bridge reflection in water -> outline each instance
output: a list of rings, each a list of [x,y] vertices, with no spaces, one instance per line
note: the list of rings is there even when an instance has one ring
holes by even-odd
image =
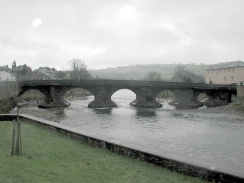
[[[194,108],[202,106],[203,104],[197,100],[197,96],[201,93],[206,93],[209,97],[211,101],[218,101],[231,102],[231,94],[236,94],[236,88],[232,86],[226,85],[212,85],[192,83],[183,83],[167,82],[153,81],[119,80],[78,80],[80,81],[72,80],[44,80],[46,81],[40,80],[42,81],[19,81],[18,85],[19,87],[19,95],[21,95],[27,90],[34,89],[39,91],[45,95],[45,102],[38,106],[41,108],[47,108],[66,107],[71,104],[63,99],[63,95],[69,90],[75,88],[82,88],[87,90],[94,95],[94,100],[89,103],[88,107],[92,108],[107,107],[117,107],[117,104],[110,97],[117,91],[122,89],[126,89],[130,90],[135,93],[136,99],[130,103],[132,106],[142,108],[159,108],[163,105],[156,101],[156,97],[160,92],[165,90],[169,90],[174,93],[174,100],[173,104],[175,104],[177,108]]]

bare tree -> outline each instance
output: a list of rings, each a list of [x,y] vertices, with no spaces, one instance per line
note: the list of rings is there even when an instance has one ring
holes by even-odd
[[[55,76],[56,78],[60,78],[61,79],[65,78],[66,74],[64,71],[57,71],[56,75]]]
[[[193,74],[185,68],[186,67],[182,65],[179,65],[175,68],[174,73],[174,74],[172,78],[172,81],[179,82],[185,82],[190,83],[192,82],[191,77]]]
[[[71,70],[70,75],[71,79],[78,79],[76,80],[85,79],[90,79],[92,78],[91,74],[87,71],[87,67],[86,63],[82,60],[76,59],[72,59],[69,61],[70,67],[71,65]]]
[[[178,81],[182,82],[182,80],[184,76],[186,71],[185,66],[181,65],[179,65],[175,68],[173,78],[174,81]]]
[[[161,73],[152,71],[148,73],[146,77],[146,80],[160,81],[161,79]]]

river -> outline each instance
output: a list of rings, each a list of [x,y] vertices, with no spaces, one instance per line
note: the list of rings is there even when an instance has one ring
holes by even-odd
[[[85,130],[94,133],[110,136],[146,146],[159,149],[165,152],[177,154],[180,156],[185,156],[208,161],[214,163],[218,163],[239,168],[243,168],[244,162],[244,115],[240,114],[233,114],[227,111],[218,111],[216,114],[215,109],[204,111],[206,109],[180,110],[175,110],[173,106],[167,105],[168,101],[161,101],[163,108],[155,109],[141,109],[130,106],[129,103],[135,99],[135,94],[127,90],[120,90],[113,95],[112,100],[119,106],[116,108],[107,108],[93,109],[87,107],[88,103],[93,100],[93,96],[85,97],[70,101],[71,105],[67,108],[61,109],[39,109],[30,105],[20,109],[20,112],[37,116],[43,113],[43,117],[52,115],[52,120],[75,128]]]

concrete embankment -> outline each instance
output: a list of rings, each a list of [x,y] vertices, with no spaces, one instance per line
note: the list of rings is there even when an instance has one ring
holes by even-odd
[[[20,117],[23,120],[40,124],[57,131],[63,133],[72,138],[80,140],[81,142],[90,144],[91,146],[95,146],[106,149],[115,153],[116,153],[145,161],[159,166],[191,176],[202,178],[202,179],[215,182],[244,182],[244,175],[242,170],[234,167],[218,164],[213,165],[212,162],[207,162],[200,159],[193,159],[189,157],[184,157],[174,153],[168,153],[161,150],[154,149],[122,140],[98,134],[88,133],[90,132],[75,129],[61,124],[49,121],[28,115],[20,115]],[[0,115],[0,120],[12,120],[16,118],[16,115]]]

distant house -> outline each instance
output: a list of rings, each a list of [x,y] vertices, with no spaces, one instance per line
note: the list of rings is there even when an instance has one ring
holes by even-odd
[[[211,83],[216,84],[243,84],[244,82],[244,62],[242,61],[235,61],[231,62],[221,63],[210,66],[206,69],[205,70],[205,83],[207,84]]]
[[[13,75],[15,75],[17,80],[32,80],[32,77],[31,77],[33,74],[32,69],[28,66],[25,64],[23,65],[21,65],[13,67],[12,70]]]
[[[15,77],[12,73],[12,70],[7,66],[0,66],[0,82],[5,81],[15,81]]]
[[[36,73],[36,75],[40,74],[44,74],[44,75],[46,78],[46,80],[54,80],[56,78],[57,70],[56,72],[55,68],[43,67],[41,67],[34,71]]]

